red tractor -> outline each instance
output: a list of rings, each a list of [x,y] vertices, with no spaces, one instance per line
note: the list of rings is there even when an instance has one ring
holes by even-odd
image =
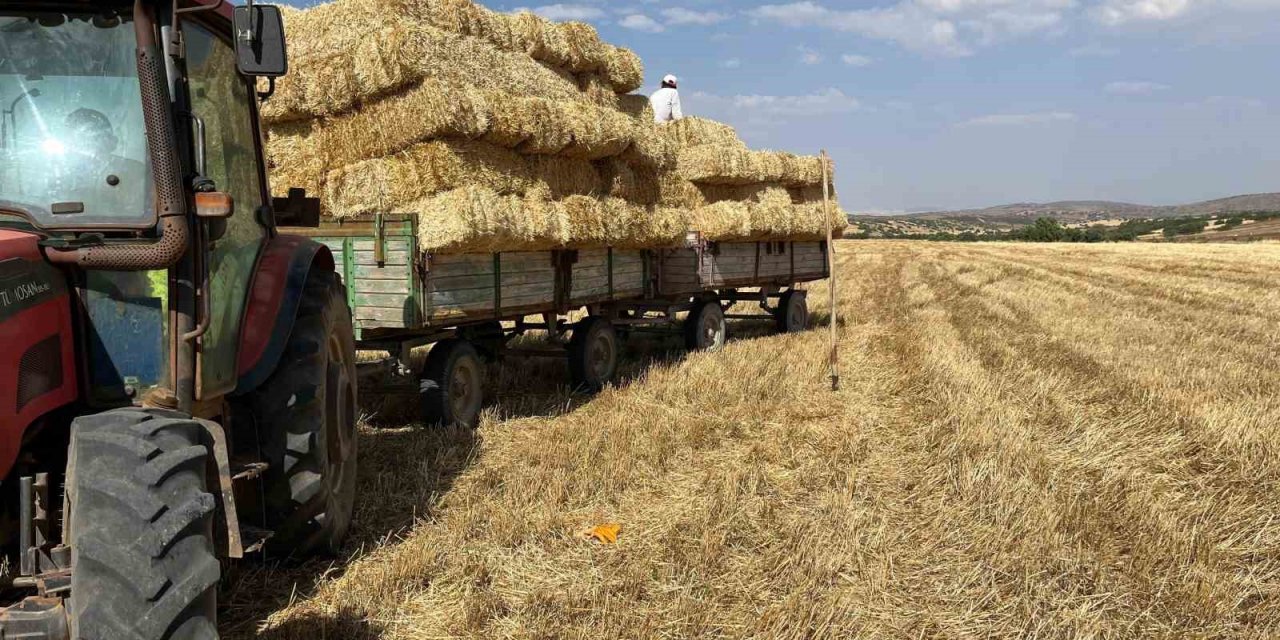
[[[1,638],[114,639],[217,638],[215,595],[225,561],[264,549],[292,555],[336,551],[349,528],[354,503],[356,392],[353,331],[347,297],[328,249],[304,238],[276,233],[277,224],[314,225],[317,209],[302,193],[274,201],[269,195],[257,106],[287,69],[280,11],[270,6],[233,7],[218,0],[122,2],[0,2],[0,450]]]

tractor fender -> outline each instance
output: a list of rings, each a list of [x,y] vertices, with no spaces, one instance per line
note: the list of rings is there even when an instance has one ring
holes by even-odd
[[[42,258],[36,235],[19,231],[0,229],[0,477],[7,476],[19,454],[25,431],[40,418],[55,410],[75,402],[79,392],[71,312],[72,307],[65,275]]]
[[[302,236],[280,234],[270,239],[261,254],[256,266],[242,325],[238,357],[238,382],[233,396],[251,392],[260,386],[276,368],[292,330],[307,279],[314,270],[335,271],[334,259],[329,247]]]

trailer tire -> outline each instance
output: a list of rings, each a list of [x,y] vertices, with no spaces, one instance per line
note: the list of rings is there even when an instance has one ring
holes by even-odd
[[[689,313],[684,325],[685,342],[688,350],[693,351],[703,351],[716,352],[724,347],[727,337],[727,328],[723,310],[718,300],[700,301]]]
[[[356,493],[357,436],[356,429],[357,394],[353,328],[344,287],[333,272],[315,272],[309,276],[290,337],[277,367],[264,384],[249,398],[262,452],[269,465],[263,476],[266,527],[274,532],[267,544],[270,551],[289,556],[330,555],[338,553],[351,525]]]
[[[778,306],[774,311],[776,325],[778,333],[795,333],[805,331],[808,327],[809,317],[806,292],[798,290],[792,290],[785,293],[780,297]]]
[[[470,428],[477,426],[483,401],[484,368],[475,347],[467,340],[454,338],[440,341],[432,347],[423,370],[421,385],[422,418],[428,426],[459,426]]]
[[[216,597],[221,568],[214,550],[212,527],[215,497],[206,490],[206,448],[202,443],[202,425],[172,412],[121,409],[75,419],[71,425],[66,501],[73,566],[70,617],[73,638],[91,640],[126,638],[141,640],[183,639],[216,640]]]
[[[472,343],[478,354],[487,362],[496,362],[499,358],[506,339],[504,327],[500,321],[485,321],[465,328],[463,334],[468,341]]]
[[[568,346],[568,361],[571,382],[574,388],[589,393],[596,393],[602,390],[616,375],[619,358],[619,340],[612,323],[607,318],[599,316],[591,316],[579,322],[574,328],[572,337]]]

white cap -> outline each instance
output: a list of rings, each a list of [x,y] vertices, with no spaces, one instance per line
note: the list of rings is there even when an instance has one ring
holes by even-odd
[[[663,84],[669,84],[676,85],[678,81],[676,76],[669,74],[664,76],[662,80]]]

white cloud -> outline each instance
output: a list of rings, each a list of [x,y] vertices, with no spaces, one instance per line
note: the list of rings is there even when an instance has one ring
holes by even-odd
[[[1004,114],[996,114],[977,117],[963,122],[958,125],[964,127],[977,126],[1022,126],[1077,121],[1078,115],[1068,112],[1040,112],[1038,113]]]
[[[532,8],[526,7],[519,7],[513,10],[515,12],[528,11],[552,20],[560,21],[571,20],[583,21],[603,18],[606,14],[602,9],[593,6],[574,4],[551,4]]]
[[[723,22],[729,18],[726,14],[713,11],[702,12],[680,7],[673,7],[661,10],[661,14],[668,25],[700,25],[705,26]]]
[[[1146,81],[1120,81],[1107,84],[1104,88],[1105,92],[1116,95],[1149,95],[1161,91],[1169,89],[1169,86],[1161,83]]]
[[[1116,26],[1132,22],[1153,21],[1167,21],[1184,15],[1191,7],[1191,0],[1105,0],[1090,11],[1094,19],[1107,26]]]
[[[1036,33],[1052,33],[1063,29],[1068,11],[1075,7],[1077,0],[901,0],[896,4],[874,8],[847,10],[832,9],[810,0],[785,4],[764,5],[746,12],[758,22],[771,22],[796,27],[808,26],[828,28],[893,42],[915,51],[954,56],[970,55],[977,46],[989,45],[1013,37]]]
[[[823,60],[823,56],[817,51],[811,48],[804,46],[800,46],[796,48],[800,55],[800,62],[807,65],[815,65],[820,64]]]
[[[720,62],[720,66],[727,69],[738,69],[741,65],[741,60],[738,58],[730,58]]]
[[[1119,54],[1116,49],[1094,43],[1079,46],[1069,50],[1069,55],[1076,57],[1109,57]]]
[[[717,113],[723,113],[727,119],[737,119],[745,116],[748,121],[772,121],[788,118],[832,115],[857,111],[861,106],[858,100],[835,88],[829,88],[812,94],[798,95],[746,95],[720,96],[699,92],[693,94],[692,104],[700,104]]]
[[[643,14],[631,14],[624,17],[618,24],[625,28],[652,33],[663,32],[665,27],[653,19]]]
[[[1213,107],[1246,108],[1260,108],[1266,105],[1262,100],[1256,98],[1233,96],[1210,96],[1203,101],[1204,105]]]
[[[1225,19],[1228,31],[1239,30],[1246,33],[1251,30],[1246,28],[1256,24],[1256,18],[1247,15],[1262,12],[1280,10],[1280,1],[1274,0],[1101,0],[1087,11],[1095,22],[1108,27],[1121,27],[1157,24],[1198,24],[1202,26],[1216,22],[1221,25]]]
[[[1240,39],[1258,35],[1259,25],[1275,17],[1258,15],[1264,12],[1280,13],[1280,0],[882,0],[880,6],[848,10],[833,2],[825,3],[820,0],[803,0],[781,4],[765,4],[745,11],[757,23],[829,29],[887,41],[916,52],[948,56],[967,56],[982,48],[1018,38],[1059,36],[1075,29],[1083,33],[1147,24],[1194,27],[1193,39]],[[1099,55],[1100,46],[1073,49],[1072,55]]]
[[[843,54],[841,57],[842,62],[846,65],[856,67],[865,67],[871,65],[874,61],[873,59],[867,56],[858,54]]]

